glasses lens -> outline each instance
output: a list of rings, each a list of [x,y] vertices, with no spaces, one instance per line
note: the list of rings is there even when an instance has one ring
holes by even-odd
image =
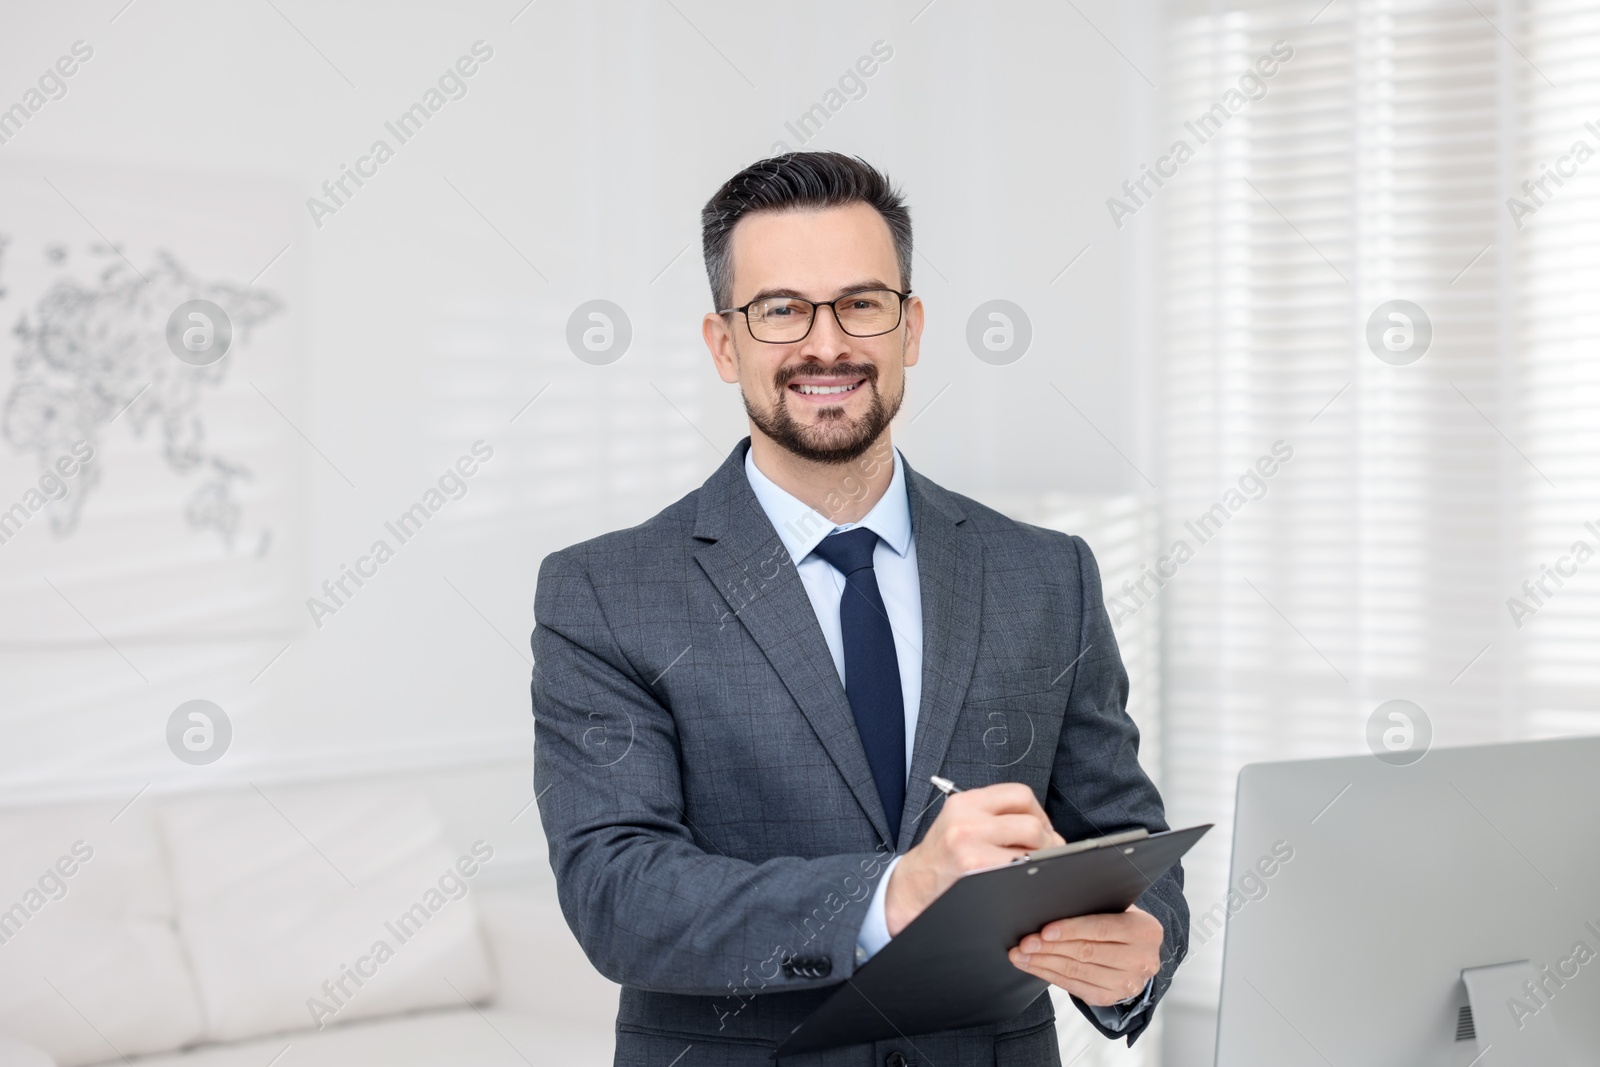
[[[806,335],[809,330],[815,308],[807,301],[795,298],[774,297],[753,303],[748,309],[749,326],[753,336],[760,340],[771,341],[796,340]]]
[[[870,336],[887,332],[898,326],[900,315],[900,298],[897,292],[890,290],[872,290],[853,294],[839,299],[835,306],[841,327],[845,332],[857,336]]]

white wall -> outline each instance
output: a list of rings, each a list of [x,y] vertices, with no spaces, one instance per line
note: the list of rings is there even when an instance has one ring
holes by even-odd
[[[103,234],[145,269],[159,247],[205,262],[207,277],[244,286],[287,244],[259,283],[285,300],[287,313],[241,352],[219,402],[199,408],[219,435],[236,419],[276,420],[248,384],[274,374],[286,495],[260,490],[248,501],[294,569],[270,589],[280,613],[235,606],[228,627],[204,623],[236,589],[219,579],[202,605],[177,581],[113,590],[116,551],[84,555],[91,528],[110,536],[126,518],[87,504],[79,534],[58,540],[38,521],[0,549],[0,582],[43,621],[1,647],[0,791],[23,794],[189,780],[531,747],[526,649],[536,568],[546,551],[647,517],[699,484],[746,429],[737,396],[715,376],[697,333],[708,296],[698,249],[698,209],[719,183],[769,149],[879,39],[894,53],[809,144],[863,154],[905,187],[917,227],[916,287],[928,303],[929,337],[895,436],[915,465],[953,488],[979,496],[1127,493],[1140,483],[1127,462],[1050,387],[1055,384],[1123,451],[1136,456],[1134,243],[1110,225],[1102,204],[1124,177],[1124,125],[1146,105],[1147,84],[1106,40],[1138,35],[1124,4],[974,4],[810,5],[781,19],[735,3],[522,4],[218,5],[144,3],[12,10],[0,40],[0,99],[19,99],[33,76],[81,38],[95,55],[0,151],[0,174],[55,203],[64,242],[85,248]],[[480,438],[496,449],[462,501],[454,502],[320,630],[302,604]],[[455,99],[318,230],[302,204],[479,39],[495,50]],[[233,718],[234,748],[208,769],[179,765],[164,746],[165,721],[181,701],[213,699]],[[1030,353],[1008,368],[978,362],[963,341],[967,314],[994,296],[1024,305],[1037,331]],[[636,328],[623,360],[602,368],[577,361],[562,340],[569,311],[594,296],[621,303]],[[103,428],[104,485],[153,502],[175,481],[122,421]],[[17,500],[36,473],[3,441],[1,500]],[[155,604],[196,622],[163,630],[141,624]],[[0,277],[25,282],[33,265],[14,244]],[[0,307],[8,325],[29,311],[19,285]],[[185,234],[212,233],[204,254]]]

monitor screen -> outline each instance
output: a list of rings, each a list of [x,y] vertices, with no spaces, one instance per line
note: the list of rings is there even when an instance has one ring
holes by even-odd
[[[1240,773],[1230,876],[1239,903],[1227,916],[1216,1062],[1219,1067],[1280,1067],[1285,1064],[1360,1064],[1364,1067],[1460,1067],[1516,1064],[1504,1046],[1480,1060],[1482,1034],[1553,1031],[1569,1065],[1600,1063],[1600,738],[1587,737],[1432,750],[1405,764],[1372,756],[1248,765]],[[1474,971],[1483,1003],[1470,1005],[1463,971]],[[1477,971],[1525,961],[1522,969]],[[1249,890],[1270,883],[1268,894]]]

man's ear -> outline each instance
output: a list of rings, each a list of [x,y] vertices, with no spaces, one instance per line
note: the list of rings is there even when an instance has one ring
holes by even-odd
[[[732,384],[739,382],[738,356],[734,346],[733,337],[726,318],[714,312],[710,312],[704,317],[702,327],[703,338],[715,364],[718,373],[724,382]]]
[[[904,309],[906,336],[904,347],[904,366],[909,367],[916,364],[920,356],[920,344],[924,323],[924,305],[919,297],[913,296],[907,299]]]

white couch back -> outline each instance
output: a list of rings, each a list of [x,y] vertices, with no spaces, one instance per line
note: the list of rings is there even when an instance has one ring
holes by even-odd
[[[511,760],[502,764],[366,776],[341,781],[257,782],[187,793],[0,807],[0,1032],[40,1046],[65,1067],[211,1041],[224,1041],[426,1007],[459,1007],[495,994],[495,971],[484,943],[476,898],[488,887],[513,885],[550,920],[559,920],[525,766]]]

